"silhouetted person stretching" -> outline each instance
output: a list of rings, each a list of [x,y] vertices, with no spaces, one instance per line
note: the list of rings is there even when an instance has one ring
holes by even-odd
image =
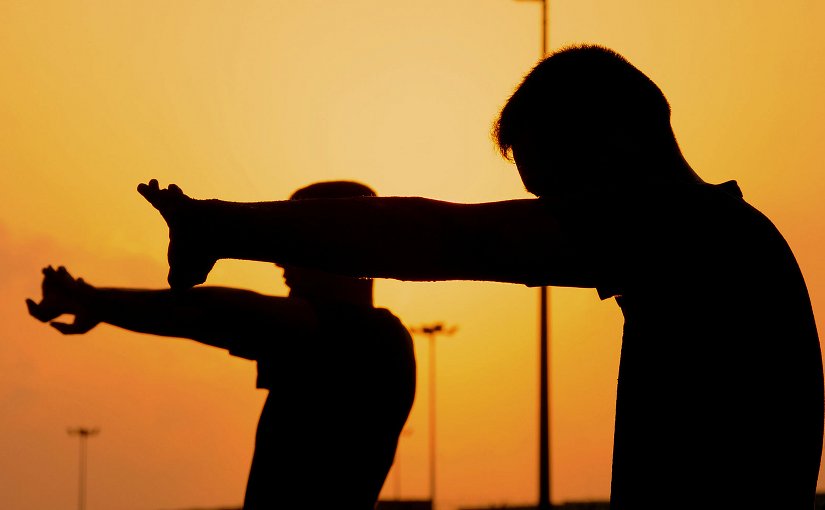
[[[141,290],[96,288],[72,276],[64,269],[44,268],[43,299],[39,304],[28,299],[29,312],[41,321],[51,321],[63,314],[75,314],[74,324],[51,322],[63,334],[85,333],[101,322],[144,333],[187,338],[229,350],[230,354],[258,361],[258,387],[269,390],[257,430],[255,449],[244,502],[244,510],[312,508],[372,509],[394,458],[398,438],[411,407],[415,389],[415,363],[409,331],[388,310],[372,307],[372,280],[344,277],[284,264],[284,280],[290,289],[289,298],[268,296],[233,288],[207,287],[183,290]],[[357,183],[336,181],[311,185],[294,193],[293,200],[375,195],[369,188]]]
[[[743,200],[736,182],[713,185],[703,182],[684,160],[671,129],[669,103],[656,85],[619,55],[602,47],[584,46],[560,50],[537,65],[508,100],[494,128],[501,154],[514,159],[525,187],[540,198],[481,204],[455,204],[416,198],[372,198],[243,204],[188,198],[174,185],[162,190],[154,180],[138,189],[162,213],[170,228],[169,283],[183,289],[203,281],[217,258],[235,258],[299,264],[348,275],[418,280],[464,279],[596,288],[602,299],[616,297],[625,318],[617,400],[611,504],[613,509],[682,508],[748,508],[809,509],[813,506],[823,433],[823,384],[820,348],[806,286],[789,247],[771,222]],[[412,253],[409,239],[425,233],[435,249]]]

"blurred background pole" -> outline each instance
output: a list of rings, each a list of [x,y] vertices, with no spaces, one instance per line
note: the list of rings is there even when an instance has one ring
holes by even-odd
[[[538,510],[551,510],[550,493],[550,460],[549,427],[549,350],[548,305],[549,297],[547,287],[540,287],[540,294],[540,413],[539,462],[539,493]]]
[[[436,336],[441,335],[451,336],[457,329],[457,327],[446,328],[442,323],[410,328],[412,334],[423,334],[429,339],[429,387],[428,391],[429,397],[429,463],[430,493],[431,509],[434,510],[436,506],[435,500],[436,498],[436,394],[435,390],[436,380]]]
[[[68,429],[69,435],[77,435],[80,439],[79,464],[79,502],[78,506],[79,510],[85,510],[86,496],[86,467],[87,463],[86,458],[87,439],[99,433],[99,428],[89,429],[81,427],[72,429]]]
[[[549,329],[548,324],[549,292],[547,287],[542,286],[539,291],[540,297],[540,361],[539,430],[539,487],[538,510],[551,510],[550,493],[550,447],[549,414],[550,407],[549,398]],[[548,22],[549,0],[520,0],[524,1],[539,1],[542,7],[541,16],[542,23],[541,40],[541,59],[547,55],[549,38],[548,29]]]

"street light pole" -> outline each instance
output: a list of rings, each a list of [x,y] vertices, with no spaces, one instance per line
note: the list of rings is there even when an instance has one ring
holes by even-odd
[[[99,433],[99,428],[89,429],[81,427],[68,429],[69,435],[77,435],[80,439],[79,464],[79,502],[78,506],[79,510],[85,510],[86,496],[86,472],[87,458],[86,460],[87,439]]]
[[[435,510],[436,486],[436,395],[435,391],[436,375],[436,357],[435,342],[437,335],[444,335],[449,336],[455,333],[457,327],[446,328],[441,322],[435,324],[410,328],[410,331],[414,334],[422,334],[428,337],[429,343],[429,448],[430,492],[431,510]]]
[[[550,457],[549,414],[550,409],[549,394],[549,320],[548,316],[549,300],[549,292],[547,287],[543,286],[540,289],[540,366],[539,385],[540,389],[539,406],[539,487],[538,510],[551,510],[550,489]],[[520,0],[524,1],[540,1],[542,6],[541,58],[545,57],[548,51],[548,22],[549,0]]]
[[[542,23],[541,56],[542,58],[547,54],[548,50],[548,43],[549,39],[548,34],[549,4],[549,0],[517,0],[520,1],[539,1],[542,5]]]
[[[539,426],[540,430],[539,445],[539,493],[538,510],[551,510],[550,489],[550,456],[549,411],[550,404],[549,399],[549,321],[548,313],[549,295],[547,287],[540,287],[540,294],[540,411]]]

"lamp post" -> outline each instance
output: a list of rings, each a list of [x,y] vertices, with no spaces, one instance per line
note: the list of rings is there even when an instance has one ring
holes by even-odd
[[[551,510],[550,493],[550,459],[549,414],[550,405],[549,400],[549,320],[548,316],[549,298],[548,287],[542,286],[539,291],[540,297],[540,343],[539,408],[539,487],[538,510]],[[541,59],[548,53],[548,22],[549,0],[519,0],[523,1],[540,1],[542,8]]]
[[[86,459],[87,439],[96,435],[99,433],[99,429],[95,428],[91,429],[80,427],[76,428],[68,428],[69,435],[77,435],[80,439],[79,464],[79,502],[78,506],[79,510],[85,510],[86,496],[86,469],[87,461]]]
[[[435,340],[438,335],[444,335],[449,336],[455,333],[457,327],[446,328],[442,323],[435,323],[435,324],[409,328],[413,334],[423,334],[428,338],[429,342],[429,445],[430,496],[431,506],[431,510],[435,510],[436,486],[436,395],[435,391],[436,375],[436,367]]]
[[[549,4],[549,0],[516,0],[519,1],[539,1],[542,5],[542,38],[541,42],[542,48],[542,52],[541,57],[543,57],[547,54],[548,48],[548,22]]]

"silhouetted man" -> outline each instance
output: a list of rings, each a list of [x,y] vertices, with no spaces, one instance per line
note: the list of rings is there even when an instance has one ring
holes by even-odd
[[[299,264],[348,275],[418,280],[465,279],[596,288],[602,299],[615,297],[626,319],[618,382],[611,504],[613,509],[680,508],[743,508],[810,509],[813,504],[822,444],[823,420],[823,383],[820,347],[806,286],[789,247],[769,220],[745,202],[735,181],[713,186],[702,181],[684,160],[670,126],[670,106],[656,84],[619,55],[599,46],[568,47],[546,58],[529,73],[504,107],[493,131],[502,154],[514,160],[525,186],[539,199],[477,204],[455,204],[416,198],[370,198],[246,204],[190,199],[176,185],[162,190],[154,180],[138,189],[161,212],[170,227],[169,282],[176,289],[202,283],[217,258],[234,258]],[[408,239],[424,231],[436,248],[423,253],[408,251]]]
[[[133,331],[165,336],[188,338],[228,350],[230,354],[258,361],[258,387],[270,390],[260,418],[244,504],[244,510],[310,508],[372,509],[393,461],[398,438],[412,405],[415,388],[415,363],[409,331],[388,310],[373,307],[372,280],[351,278],[284,264],[284,280],[290,289],[289,298],[268,296],[245,290],[219,287],[205,287],[183,290],[144,290],[97,288],[71,276],[64,267],[44,269],[43,298],[39,304],[28,299],[29,312],[41,321],[51,321],[63,314],[75,314],[74,324],[50,323],[64,334],[86,333],[101,321]],[[368,187],[354,182],[337,181],[313,184],[294,193],[292,200],[375,195]]]

